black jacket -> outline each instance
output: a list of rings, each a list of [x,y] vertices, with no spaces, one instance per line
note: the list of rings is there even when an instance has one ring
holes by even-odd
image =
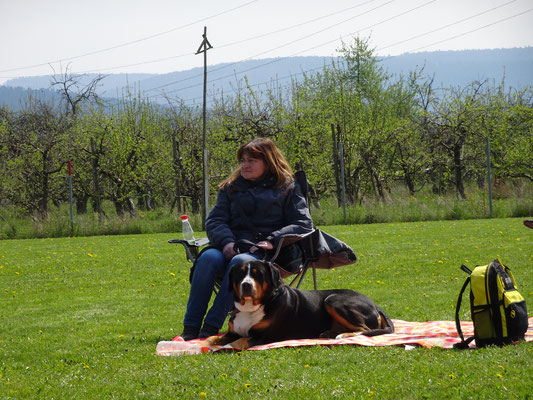
[[[212,246],[221,250],[225,244],[242,239],[258,242],[257,233],[262,234],[262,239],[272,241],[275,246],[280,237],[290,235],[303,235],[309,233],[313,230],[313,223],[305,200],[296,181],[290,188],[275,188],[276,181],[274,177],[270,175],[255,181],[250,181],[240,177],[228,187],[221,189],[218,194],[216,204],[207,217],[205,225],[207,234]],[[237,207],[242,207],[242,211],[249,221],[244,221]]]

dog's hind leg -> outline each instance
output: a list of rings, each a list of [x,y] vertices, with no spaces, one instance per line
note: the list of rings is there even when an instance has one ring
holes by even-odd
[[[332,338],[336,337],[340,334],[349,333],[351,336],[372,330],[367,326],[367,322],[364,315],[360,311],[360,306],[359,302],[340,294],[333,294],[324,299],[324,307],[332,319],[332,321],[330,329],[322,333],[319,337],[328,338]]]

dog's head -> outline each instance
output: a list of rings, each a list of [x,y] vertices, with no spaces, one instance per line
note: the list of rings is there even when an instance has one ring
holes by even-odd
[[[232,267],[229,278],[230,284],[229,290],[234,292],[236,308],[242,311],[252,311],[262,305],[265,298],[272,294],[272,292],[283,284],[279,271],[271,262],[258,261],[244,261],[237,264]]]

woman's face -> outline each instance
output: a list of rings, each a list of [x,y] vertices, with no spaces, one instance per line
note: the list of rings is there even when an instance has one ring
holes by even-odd
[[[263,159],[254,157],[248,154],[244,154],[242,159],[240,160],[240,164],[241,176],[246,179],[252,181],[257,179],[263,176],[267,170],[267,166]]]

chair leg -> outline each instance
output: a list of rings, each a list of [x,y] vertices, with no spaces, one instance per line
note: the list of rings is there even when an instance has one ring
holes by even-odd
[[[316,269],[314,263],[312,265],[313,276],[314,288],[316,290],[317,290],[317,286]]]
[[[300,289],[299,288],[304,278],[307,271],[307,269],[303,269],[303,270],[293,281],[297,279],[299,275],[300,278],[296,287],[296,288]],[[291,284],[292,286],[292,281]]]

